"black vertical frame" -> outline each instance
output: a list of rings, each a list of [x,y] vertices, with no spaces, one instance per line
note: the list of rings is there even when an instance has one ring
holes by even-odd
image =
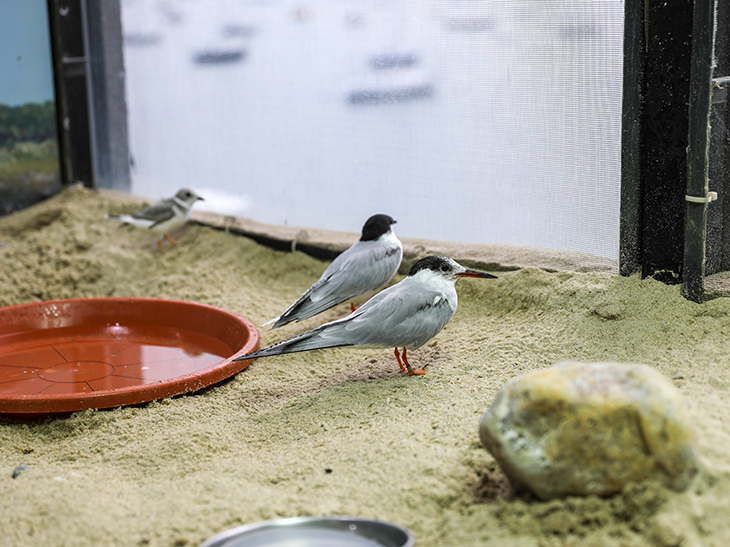
[[[644,104],[644,71],[646,40],[644,2],[637,0],[625,0],[624,27],[623,99],[622,114],[621,175],[621,194],[619,242],[619,270],[621,275],[631,275],[642,269],[642,210],[641,205],[643,196],[642,187],[642,155]]]
[[[63,183],[80,183],[88,187],[105,187],[128,191],[130,187],[127,118],[124,83],[124,70],[120,8],[120,0],[47,0],[49,13],[59,124],[59,142]]]
[[[702,127],[707,128],[709,112],[709,88],[712,75],[712,45],[706,42],[708,18],[715,13],[715,0],[677,0],[670,2],[659,0],[625,0],[624,80],[622,142],[622,171],[620,272],[626,276],[638,271],[644,276],[651,276],[668,283],[685,282],[685,294],[694,300],[701,298],[704,261],[704,217],[708,204],[687,202],[685,195],[706,196],[707,137],[703,142]],[[697,190],[698,181],[705,183],[703,193]]]
[[[710,190],[719,193],[717,202],[708,208],[707,261],[706,269],[709,274],[730,270],[730,194],[730,133],[727,129],[730,125],[730,110],[728,106],[730,82],[730,2],[718,0],[716,12],[716,28],[714,52],[715,66],[712,85],[712,101],[710,123],[709,180]]]
[[[57,113],[59,120],[59,144],[62,178],[65,184],[80,183],[88,187],[93,187],[93,161],[91,145],[89,98],[87,83],[88,74],[81,0],[48,0],[49,17],[57,103]]]
[[[689,124],[688,113],[692,20],[692,1],[683,0],[670,2],[650,0],[645,2],[646,28],[645,66],[643,78],[644,86],[644,141],[641,151],[642,177],[642,238],[641,271],[646,276],[652,276],[669,283],[681,281],[684,243],[683,226],[687,164],[686,155]]]

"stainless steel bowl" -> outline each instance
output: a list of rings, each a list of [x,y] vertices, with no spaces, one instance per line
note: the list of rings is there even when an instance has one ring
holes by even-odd
[[[293,517],[261,522],[242,526],[226,531],[211,538],[204,542],[200,547],[378,547],[414,547],[415,538],[405,529],[389,523],[353,517],[335,516],[333,517]]]

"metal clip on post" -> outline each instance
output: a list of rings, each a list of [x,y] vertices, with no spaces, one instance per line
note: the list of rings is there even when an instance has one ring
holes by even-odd
[[[685,195],[685,200],[689,202],[696,203],[709,203],[713,201],[717,200],[718,196],[717,192],[708,192],[706,196],[702,197],[698,196]]]

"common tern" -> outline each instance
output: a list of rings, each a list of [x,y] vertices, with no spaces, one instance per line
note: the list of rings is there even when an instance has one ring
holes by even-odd
[[[453,259],[441,256],[428,256],[417,261],[403,280],[377,294],[348,316],[325,324],[284,341],[235,359],[244,360],[304,351],[347,346],[370,348],[395,347],[394,354],[402,371],[407,371],[408,375],[425,374],[424,368],[416,369],[409,364],[406,350],[419,348],[435,336],[449,323],[457,308],[458,299],[455,284],[461,277],[497,278],[491,274],[465,268]]]
[[[162,237],[174,245],[178,243],[170,236],[169,232],[178,228],[185,224],[189,217],[192,206],[197,200],[204,200],[192,190],[184,187],[178,191],[174,197],[165,199],[133,215],[105,215],[105,218],[121,222],[125,225],[130,225],[140,228],[150,230],[158,235],[157,243],[161,254],[163,252]]]
[[[302,321],[358,296],[378,290],[385,286],[397,272],[402,260],[402,244],[393,232],[392,226],[397,221],[385,214],[377,214],[370,217],[364,224],[360,240],[335,258],[319,279],[282,314],[263,325],[273,324],[272,329],[280,327],[295,321]]]

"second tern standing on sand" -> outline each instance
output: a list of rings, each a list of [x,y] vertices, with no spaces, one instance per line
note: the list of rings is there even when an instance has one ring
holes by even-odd
[[[465,268],[449,257],[429,256],[416,262],[405,279],[377,294],[348,316],[328,323],[279,343],[243,356],[235,360],[244,360],[297,352],[345,346],[356,346],[366,348],[395,347],[394,353],[401,369],[409,374],[425,374],[424,368],[414,369],[407,360],[407,349],[419,348],[440,332],[449,322],[456,311],[458,301],[454,283],[462,277],[495,278],[496,276],[487,273]]]

